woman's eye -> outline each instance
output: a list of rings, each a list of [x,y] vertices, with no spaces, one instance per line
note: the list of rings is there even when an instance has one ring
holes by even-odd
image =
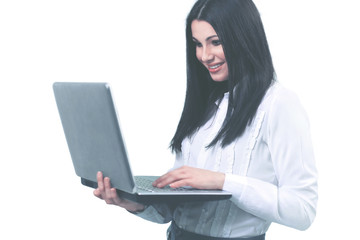
[[[213,40],[212,43],[215,47],[216,46],[221,45],[221,44],[220,40]]]
[[[199,42],[195,42],[196,47],[202,47],[202,44]]]

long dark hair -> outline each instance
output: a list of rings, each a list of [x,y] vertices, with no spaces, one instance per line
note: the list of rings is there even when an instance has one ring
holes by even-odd
[[[229,103],[226,118],[220,130],[208,147],[213,146],[220,141],[222,147],[226,146],[242,135],[247,126],[251,123],[264,96],[274,80],[275,73],[269,48],[260,15],[254,3],[250,0],[198,0],[195,4],[187,17],[186,28],[187,68],[187,87],[184,108],[175,134],[169,147],[176,152],[181,151],[181,144],[184,139],[198,130],[216,111],[216,100],[221,99],[224,93],[229,91]],[[227,81],[221,82],[213,81],[207,69],[196,59],[196,46],[192,39],[191,24],[195,20],[202,20],[208,22],[215,30],[222,45],[228,66],[229,76]]]

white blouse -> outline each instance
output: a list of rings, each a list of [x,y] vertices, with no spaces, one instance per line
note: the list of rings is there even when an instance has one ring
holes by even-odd
[[[307,116],[296,95],[282,86],[278,83],[274,83],[268,91],[259,107],[254,120],[246,129],[243,135],[231,144],[223,148],[218,145],[209,149],[205,148],[214,138],[222,125],[226,115],[228,103],[228,94],[225,95],[219,106],[217,113],[193,136],[184,140],[182,144],[182,153],[177,154],[173,170],[184,165],[226,173],[225,181],[223,189],[233,193],[231,200],[207,202],[187,203],[179,205],[174,210],[165,204],[156,204],[148,206],[143,212],[136,214],[145,219],[159,223],[165,223],[174,220],[179,227],[191,232],[209,236],[230,238],[239,237],[250,237],[265,234],[272,221],[281,224],[301,230],[307,229],[315,219],[317,199],[317,174],[311,140],[309,124]]]

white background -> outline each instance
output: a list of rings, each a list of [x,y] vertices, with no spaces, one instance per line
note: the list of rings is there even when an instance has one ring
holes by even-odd
[[[147,222],[134,216],[119,208],[108,205],[92,196],[92,190],[81,185],[74,171],[63,133],[52,91],[52,83],[56,81],[108,81],[112,86],[133,167],[134,174],[151,174],[160,175],[173,165],[173,157],[167,148],[176,127],[183,105],[185,86],[185,18],[194,1],[145,0],[131,1],[95,1],[91,0],[35,1],[1,0],[0,5],[0,225],[0,239],[20,239],[24,238],[49,239],[127,239],[130,234],[132,239],[164,239],[167,226]],[[297,92],[307,110],[312,126],[313,139],[319,173],[319,200],[317,217],[311,228],[303,233],[274,223],[267,234],[268,240],[294,239],[354,239],[358,231],[359,201],[359,121],[359,73],[360,39],[359,35],[360,9],[353,0],[307,0],[299,1],[277,0],[256,0],[263,19],[279,81],[289,88]]]

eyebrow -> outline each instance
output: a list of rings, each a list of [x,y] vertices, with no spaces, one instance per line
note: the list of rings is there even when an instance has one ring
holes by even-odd
[[[218,37],[217,35],[213,35],[208,37],[204,40],[207,41],[211,39],[211,38]],[[193,40],[199,42],[195,37],[192,37]]]

